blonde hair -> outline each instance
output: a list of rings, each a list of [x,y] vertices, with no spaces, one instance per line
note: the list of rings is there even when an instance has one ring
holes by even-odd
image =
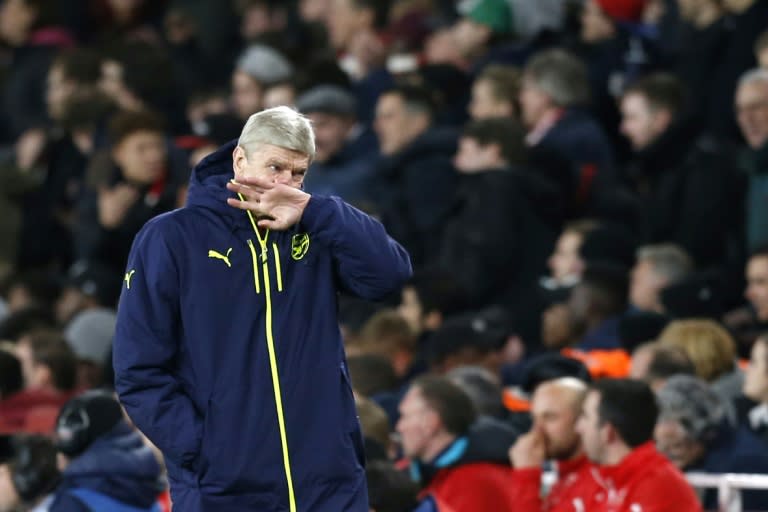
[[[662,345],[676,346],[682,348],[691,360],[695,368],[697,376],[709,382],[733,370],[736,354],[736,345],[734,339],[724,328],[714,321],[706,319],[673,320],[662,332],[658,340]]]
[[[314,132],[310,121],[305,116],[286,106],[279,106],[256,113],[250,116],[243,129],[237,143],[245,150],[247,159],[263,145],[267,144],[280,147],[298,152],[308,156],[311,162],[314,158],[316,150]]]

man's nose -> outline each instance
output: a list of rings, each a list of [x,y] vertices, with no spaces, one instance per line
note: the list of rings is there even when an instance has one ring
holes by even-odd
[[[275,176],[275,183],[290,185],[292,181],[292,170],[284,170]]]

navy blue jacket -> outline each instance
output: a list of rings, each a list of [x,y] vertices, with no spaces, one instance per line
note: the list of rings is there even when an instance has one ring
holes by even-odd
[[[227,206],[226,182],[232,179],[232,142],[201,162],[193,172],[187,207],[152,219],[136,237],[129,259],[118,314],[114,352],[117,392],[135,424],[165,453],[174,505],[185,512],[266,510],[275,511],[368,511],[363,448],[337,319],[337,295],[341,290],[373,301],[397,290],[412,272],[407,253],[387,235],[380,223],[336,198],[312,196],[299,224],[284,232],[256,232],[247,213]]]
[[[151,510],[156,503],[165,485],[161,475],[161,469],[152,451],[144,442],[141,437],[124,422],[120,422],[114,429],[91,444],[85,452],[72,460],[63,473],[63,477],[50,508],[49,512],[87,512],[91,509],[86,506],[71,493],[76,489],[85,489],[98,492],[121,503],[139,510]]]

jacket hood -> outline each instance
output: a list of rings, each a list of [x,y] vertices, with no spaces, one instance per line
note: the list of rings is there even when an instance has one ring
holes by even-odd
[[[109,496],[123,503],[143,508],[151,506],[165,487],[161,474],[161,469],[151,449],[143,441],[139,434],[133,431],[126,422],[121,421],[110,432],[98,439],[81,455],[73,459],[64,472],[62,488],[84,488],[96,491]]]
[[[250,228],[248,218],[243,212],[228,205],[226,199],[235,195],[226,188],[226,184],[234,178],[232,154],[238,142],[234,140],[222,146],[213,153],[204,158],[192,171],[191,175],[187,201],[187,206],[194,206],[209,209],[224,217],[229,223]]]

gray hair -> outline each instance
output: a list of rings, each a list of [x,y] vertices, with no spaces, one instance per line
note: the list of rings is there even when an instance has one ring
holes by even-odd
[[[704,381],[696,377],[685,375],[678,375],[670,378],[658,393],[657,400],[660,410],[659,421],[677,421],[692,440],[706,444],[713,440],[727,416],[727,409],[719,395]]]
[[[484,368],[475,366],[461,366],[453,369],[447,373],[446,377],[463,390],[470,398],[473,403],[478,414],[489,415],[487,416],[498,417],[503,413],[504,409],[502,398],[502,388],[498,380],[491,372]]]
[[[274,49],[265,45],[257,44],[251,46],[244,51],[238,59],[236,63],[236,68],[250,76],[263,85],[267,86],[288,80],[293,76],[293,66],[284,56]]]
[[[244,149],[247,157],[264,145],[272,145],[299,152],[310,157],[310,161],[315,157],[315,138],[311,123],[305,116],[286,106],[280,106],[259,112],[250,116],[244,127],[238,140],[238,145]]]
[[[693,263],[689,255],[680,247],[674,244],[666,244],[648,245],[640,247],[637,252],[637,261],[648,261],[653,267],[655,272],[668,280],[669,284],[673,284],[682,280],[693,270]]]
[[[524,79],[532,82],[539,89],[546,93],[557,106],[564,107],[586,103],[589,99],[589,85],[586,67],[580,59],[562,49],[553,49],[538,53],[529,61],[524,70]]]
[[[758,68],[754,68],[743,73],[740,77],[738,83],[738,88],[740,88],[744,85],[755,83],[763,83],[764,85],[768,85],[768,69]]]

